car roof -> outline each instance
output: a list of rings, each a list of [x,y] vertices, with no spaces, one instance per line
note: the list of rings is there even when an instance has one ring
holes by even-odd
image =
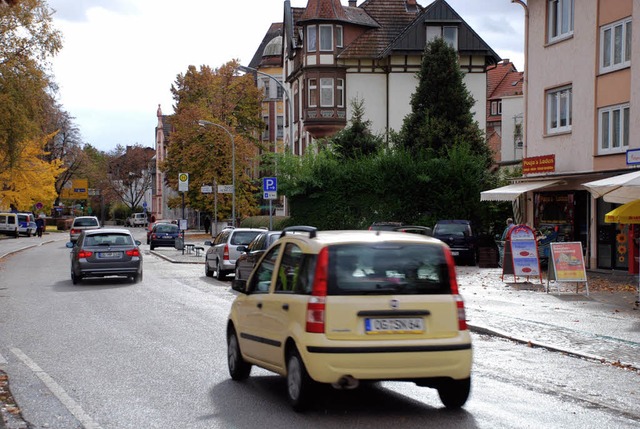
[[[99,229],[95,229],[85,230],[82,232],[86,235],[106,234],[110,233],[114,233],[127,234],[131,235],[131,233],[128,229],[120,228],[101,228]]]
[[[388,242],[414,244],[428,244],[445,245],[441,241],[428,236],[417,234],[409,234],[402,232],[391,231],[349,230],[335,230],[331,231],[316,231],[313,239],[308,233],[294,231],[294,234],[289,231],[282,239],[304,242],[308,249],[314,251],[318,251],[325,246],[339,244],[374,243],[383,243]]]

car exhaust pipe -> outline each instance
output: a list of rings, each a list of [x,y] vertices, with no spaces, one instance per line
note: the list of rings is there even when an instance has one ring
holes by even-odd
[[[332,385],[335,389],[344,390],[351,390],[357,388],[359,385],[359,380],[350,375],[347,375],[340,378],[337,383],[333,383]]]

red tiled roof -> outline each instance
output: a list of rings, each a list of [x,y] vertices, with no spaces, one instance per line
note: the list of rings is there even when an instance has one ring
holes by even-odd
[[[519,95],[523,93],[523,73],[518,71],[512,63],[507,60],[500,63],[495,67],[487,70],[487,99],[500,99],[508,96]]]
[[[303,14],[300,19],[301,21],[314,20],[338,20],[349,21],[340,0],[308,0],[307,6]]]

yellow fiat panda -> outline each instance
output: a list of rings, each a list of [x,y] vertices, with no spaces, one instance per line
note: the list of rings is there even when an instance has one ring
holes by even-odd
[[[232,305],[227,325],[228,367],[232,380],[244,380],[249,376],[253,364],[286,377],[288,398],[295,411],[304,409],[319,382],[345,389],[357,387],[360,381],[406,381],[437,389],[440,399],[447,408],[458,408],[464,405],[470,393],[472,357],[472,344],[466,322],[464,304],[458,290],[454,261],[448,246],[441,241],[421,235],[387,231],[317,231],[314,227],[298,226],[283,229],[281,238],[269,247],[246,281],[234,281],[233,288],[239,293]]]

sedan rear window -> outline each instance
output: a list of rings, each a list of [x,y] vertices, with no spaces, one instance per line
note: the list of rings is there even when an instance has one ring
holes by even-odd
[[[133,240],[131,236],[126,234],[96,234],[85,237],[84,246],[105,246],[134,245]]]
[[[449,271],[443,248],[435,245],[396,243],[386,243],[377,245],[365,244],[356,244],[333,246],[329,249],[329,273],[328,294],[333,295],[365,295],[416,294],[451,294]]]
[[[74,223],[73,225],[77,227],[83,227],[98,226],[98,221],[95,219],[89,218],[85,218],[87,219],[75,219]]]
[[[231,245],[246,245],[250,243],[261,231],[236,231],[231,238]]]

